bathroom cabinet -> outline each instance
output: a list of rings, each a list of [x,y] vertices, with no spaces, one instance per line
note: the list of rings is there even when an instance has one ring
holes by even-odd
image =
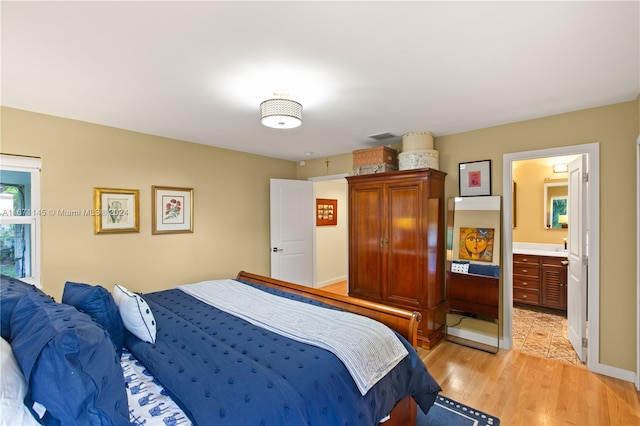
[[[526,304],[563,310],[567,309],[567,270],[565,257],[545,256],[522,254],[513,254],[513,301]]]
[[[560,257],[555,257],[541,256],[541,297],[540,304],[546,307],[564,310],[567,310],[567,262],[566,258]]]

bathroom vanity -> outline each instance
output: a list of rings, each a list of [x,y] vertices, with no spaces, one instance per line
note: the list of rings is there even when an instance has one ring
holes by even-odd
[[[526,304],[562,310],[567,310],[567,267],[568,263],[566,251],[556,247],[541,249],[516,247],[514,244],[513,255],[513,301]]]

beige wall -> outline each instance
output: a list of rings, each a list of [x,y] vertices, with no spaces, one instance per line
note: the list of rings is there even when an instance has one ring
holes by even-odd
[[[348,275],[348,220],[347,197],[347,183],[346,179],[321,181],[315,183],[316,198],[337,199],[337,226],[322,226],[316,227],[316,283],[318,287],[346,280]]]
[[[65,280],[69,280],[102,285],[110,290],[117,282],[135,291],[148,292],[198,280],[233,277],[241,270],[269,275],[269,178],[295,179],[296,163],[132,132],[2,107],[1,153],[42,157],[42,209],[91,209],[93,205],[93,187],[140,189],[140,233],[134,234],[95,235],[92,217],[71,217],[47,216],[42,218],[42,278],[45,291],[60,300]],[[194,187],[194,234],[151,235],[151,185]]]
[[[348,173],[352,174],[353,157],[351,153],[348,153],[340,155],[297,163],[297,179],[307,179],[312,177],[325,176]],[[327,160],[330,163],[327,165]]]
[[[568,238],[568,228],[560,229],[545,229],[544,216],[544,187],[545,179],[568,179],[568,173],[553,173],[551,166],[541,164],[537,161],[525,160],[516,162],[513,169],[513,177],[516,184],[516,213],[517,225],[513,230],[513,242],[519,242],[530,243],[563,244],[563,238]]]
[[[110,286],[117,281],[137,291],[157,290],[188,281],[232,276],[240,269],[269,274],[269,257],[264,248],[269,246],[268,181],[269,177],[305,179],[312,176],[352,173],[351,153],[309,161],[304,165],[146,135],[69,120],[4,108],[2,112],[1,149],[3,153],[40,156],[43,162],[42,187],[42,208],[92,208],[92,188],[98,186],[141,189],[141,233],[133,235],[94,235],[92,218],[43,217],[43,278],[46,291],[59,298],[65,280],[75,280]],[[435,145],[440,154],[440,169],[448,173],[445,186],[446,198],[458,194],[458,162],[492,159],[492,195],[502,195],[502,154],[596,142],[600,143],[601,188],[600,331],[600,360],[603,364],[631,371],[636,371],[636,139],[640,130],[640,100],[435,138]],[[152,236],[150,229],[151,185],[195,187],[195,233]]]
[[[492,195],[502,195],[503,175],[503,154],[596,142],[600,142],[600,215],[601,221],[600,250],[600,363],[630,371],[636,371],[636,197],[636,139],[640,131],[640,98],[633,101],[509,124],[435,138],[435,147],[439,152],[440,170],[448,173],[445,183],[446,198],[458,195],[458,163],[488,159],[492,160]],[[341,164],[343,168],[332,170],[331,174],[351,172],[351,163],[345,159],[351,155],[345,155],[329,158],[333,164]],[[322,170],[324,159],[305,162],[305,170]],[[298,165],[298,176],[304,176],[303,168]]]

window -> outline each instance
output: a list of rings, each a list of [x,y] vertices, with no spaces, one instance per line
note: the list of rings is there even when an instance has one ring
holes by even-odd
[[[40,205],[40,172],[41,160],[37,158],[6,155],[0,155],[0,269],[2,274],[11,276],[38,285],[40,281],[40,220],[43,212]]]

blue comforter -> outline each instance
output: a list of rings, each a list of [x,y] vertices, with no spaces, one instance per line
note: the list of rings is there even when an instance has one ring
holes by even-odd
[[[431,407],[440,389],[410,344],[399,336],[409,353],[394,369],[363,397],[344,365],[335,355],[323,349],[297,342],[256,326],[208,305],[179,290],[175,289],[143,295],[152,309],[157,325],[156,344],[145,343],[130,334],[126,336],[125,345],[163,385],[194,423],[201,425],[374,425],[391,411],[397,401],[411,394],[425,413]],[[256,285],[248,284],[279,295],[308,303],[321,304],[303,297]]]

